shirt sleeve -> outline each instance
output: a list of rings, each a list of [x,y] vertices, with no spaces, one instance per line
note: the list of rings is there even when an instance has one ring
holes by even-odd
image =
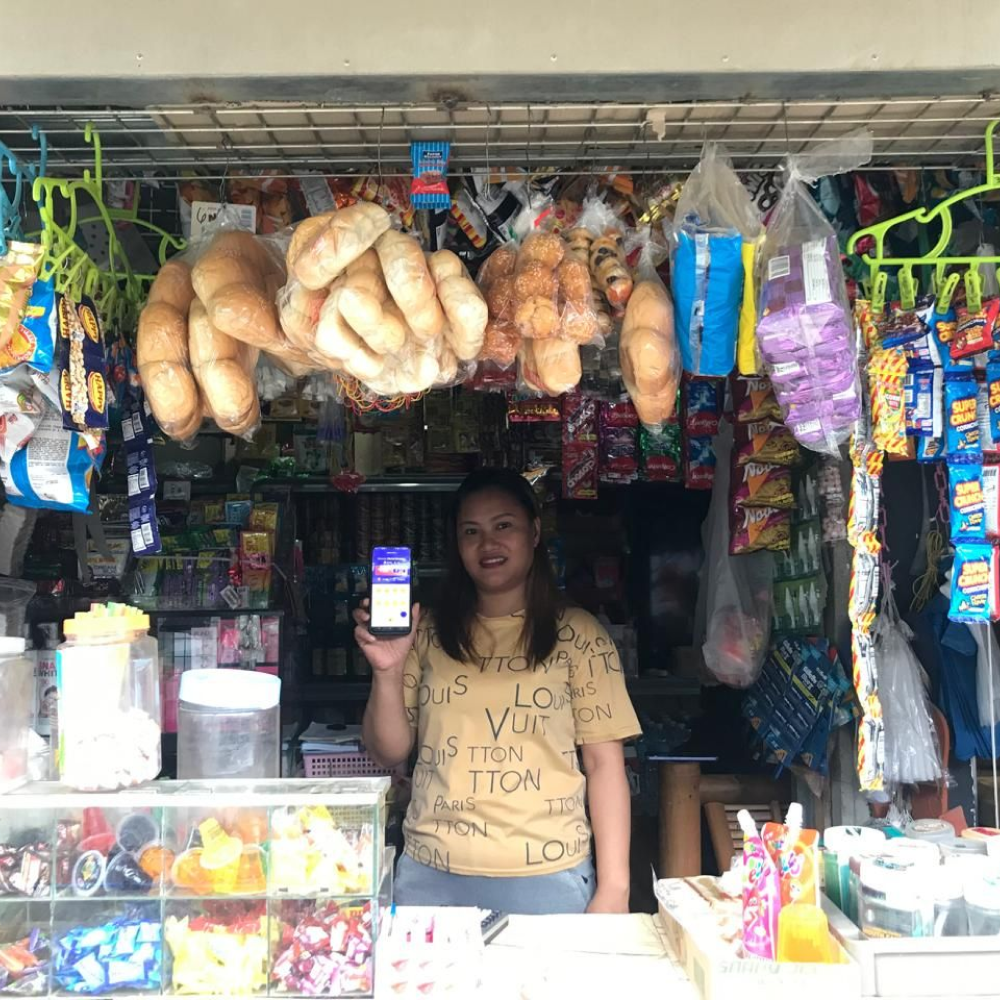
[[[574,645],[574,656],[571,672],[572,702],[576,745],[580,745],[631,739],[641,735],[641,729],[627,690],[618,651],[607,632],[598,621],[589,615],[581,615],[574,625],[580,637]]]

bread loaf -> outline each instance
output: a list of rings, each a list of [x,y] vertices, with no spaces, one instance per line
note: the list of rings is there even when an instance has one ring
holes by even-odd
[[[390,297],[377,254],[370,250],[348,268],[339,297],[339,307],[343,318],[354,331],[361,337],[369,348],[378,354],[395,353],[403,347],[407,332],[406,322]]]
[[[261,419],[254,372],[259,351],[215,328],[211,322],[206,308],[197,298],[191,304],[188,322],[190,354],[193,372],[212,417],[220,429],[238,435],[243,435],[255,429]]]
[[[682,370],[673,322],[673,307],[666,289],[659,281],[645,280],[636,284],[629,300],[622,327],[619,352],[623,379],[642,423],[656,429],[673,413]]]
[[[178,311],[182,316],[186,316],[194,295],[190,266],[181,260],[169,260],[161,267],[151,286],[147,302],[150,305],[162,302],[170,305]]]
[[[440,250],[428,255],[428,266],[435,284],[439,285],[446,277],[470,277],[461,259],[454,252],[447,250]]]
[[[582,376],[582,366],[578,345],[560,338],[551,339],[531,342],[531,348],[534,363],[532,380],[544,391],[550,395],[557,396],[570,391],[578,385]]]
[[[307,220],[301,224],[294,235],[287,254],[288,270],[307,288],[318,289],[328,285],[375,243],[378,238],[389,229],[391,220],[387,212],[379,206],[368,202],[359,202],[351,206]]]
[[[458,257],[450,251],[442,250],[430,255],[428,261],[432,277],[436,285],[437,295],[446,317],[445,338],[458,360],[467,361],[475,359],[482,347],[486,326],[489,316],[487,304],[485,300]]]
[[[510,321],[490,319],[485,330],[484,343],[479,355],[480,360],[493,363],[502,368],[509,368],[515,361],[522,342],[522,338],[515,324]]]
[[[429,342],[441,336],[444,330],[445,316],[436,295],[436,288],[420,246],[413,238],[390,230],[380,236],[375,246],[389,291],[419,342]]]
[[[374,378],[381,374],[385,366],[385,356],[372,351],[344,319],[341,312],[339,300],[347,277],[341,277],[332,287],[329,295],[320,312],[315,345],[316,351],[340,368],[362,381]]]
[[[161,299],[146,305],[139,318],[137,338],[137,367],[145,393],[158,424],[167,435],[177,440],[187,440],[197,432],[202,420],[202,402],[190,366],[187,319],[169,299],[179,303],[183,297],[177,295],[173,277],[169,277],[160,290]]]
[[[320,311],[328,295],[328,289],[313,290],[307,289],[295,279],[290,279],[278,295],[278,308],[280,325],[290,343],[301,351],[308,353],[313,349]]]
[[[500,277],[512,277],[516,266],[517,252],[514,244],[508,243],[497,248],[484,263],[478,272],[478,281],[481,288],[487,291]]]
[[[277,264],[251,234],[225,230],[215,235],[205,252],[192,269],[192,282],[195,293],[204,305],[212,325],[218,330],[255,347],[274,350],[283,342],[274,293],[282,282]]]

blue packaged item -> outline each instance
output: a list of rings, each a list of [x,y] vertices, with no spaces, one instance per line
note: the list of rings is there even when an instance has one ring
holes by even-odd
[[[945,442],[944,435],[936,437],[922,437],[917,439],[917,461],[921,463],[931,463],[943,459],[946,455]]]
[[[10,371],[22,364],[27,364],[35,371],[47,374],[52,371],[57,335],[57,319],[56,300],[53,279],[34,281],[24,315],[9,342],[0,349],[0,373]]]
[[[411,204],[414,209],[429,209],[443,211],[449,211],[451,207],[451,198],[447,181],[448,162],[450,153],[450,143],[441,141],[411,143],[411,157],[413,169],[413,176],[411,184]]]
[[[990,352],[990,356],[987,362],[986,371],[987,403],[992,440],[1000,443],[1000,355],[996,352]]]
[[[133,551],[136,556],[152,555],[161,551],[162,543],[158,527],[158,517],[155,501],[151,499],[144,502],[129,504],[129,515],[130,535]]]
[[[982,462],[982,443],[978,415],[978,387],[974,378],[953,377],[945,380],[945,401],[944,414],[946,445],[949,462]]]
[[[684,370],[695,375],[720,377],[729,375],[734,367],[740,310],[743,292],[744,270],[742,255],[743,237],[737,232],[709,232],[686,221],[676,234],[676,246],[671,267],[676,329]]]
[[[929,368],[916,368],[911,364],[904,381],[904,406],[907,435],[917,437],[933,437],[935,433],[935,423],[937,423],[936,433],[941,434],[941,407],[939,393],[941,382],[941,369]]]
[[[958,327],[957,313],[954,307],[949,307],[944,313],[933,312],[930,323],[931,333],[930,345],[935,357],[935,363],[942,368],[945,374],[953,373],[968,374],[973,368],[973,362],[971,358],[956,360],[951,357],[950,346],[957,335]]]
[[[51,509],[75,513],[86,513],[90,504],[91,482],[103,459],[104,449],[92,454],[85,435],[63,429],[61,415],[51,408],[41,420],[27,444],[15,453],[8,465],[0,464],[0,474],[10,502],[16,506]]]
[[[969,542],[957,544],[951,583],[951,602],[948,616],[950,620],[970,623],[991,621],[997,613],[997,570],[996,551],[993,545],[987,542]]]
[[[952,542],[985,540],[985,505],[981,464],[949,464],[949,505]]]
[[[905,309],[898,303],[892,304],[888,317],[880,327],[880,345],[885,348],[903,346],[925,338],[930,332],[930,324],[934,311],[934,300],[928,297],[923,299],[912,309]]]

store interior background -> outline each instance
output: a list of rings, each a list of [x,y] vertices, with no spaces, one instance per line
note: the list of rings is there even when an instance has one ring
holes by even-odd
[[[46,34],[46,46],[10,45],[0,72],[0,137],[12,142],[34,120],[52,132],[52,168],[73,172],[89,162],[80,124],[92,120],[101,132],[108,166],[134,176],[153,169],[172,179],[195,163],[215,177],[282,162],[320,170],[329,163],[404,170],[410,138],[453,137],[457,166],[503,162],[593,169],[620,161],[683,174],[695,164],[705,138],[722,138],[734,155],[772,169],[791,147],[843,131],[840,121],[871,122],[882,141],[883,161],[931,167],[978,155],[984,121],[996,116],[994,50],[1000,12],[959,1],[929,29],[907,0],[880,3],[879,17],[892,31],[870,29],[871,6],[850,0],[824,14],[787,0],[753,11],[737,0],[685,4],[627,0],[610,13],[595,3],[542,6],[515,0],[500,11],[420,16],[398,0],[382,3],[377,16],[347,17],[318,0],[288,0],[279,19],[253,15],[234,0],[206,4],[177,0],[165,24],[161,8],[147,2],[98,5],[83,17],[69,0],[51,0],[46,15],[65,29]],[[691,728],[685,752],[719,758],[705,772],[770,775],[774,768],[752,761],[735,691],[700,685],[689,648],[702,552],[699,532],[710,496],[664,483],[607,488],[596,503],[559,502],[550,509],[567,544],[568,592],[590,610],[637,622],[640,678],[631,682],[632,698],[645,718]],[[285,721],[357,721],[366,690],[364,678],[313,672],[311,648],[349,642],[349,630],[318,637],[298,594],[274,589],[281,615]],[[277,481],[262,489],[294,514],[285,527],[308,545],[334,505],[343,563],[365,558],[352,550],[357,505],[376,493],[328,497],[321,482],[302,490]],[[921,487],[919,467],[889,464],[885,485],[897,589],[908,594],[923,510],[909,501]],[[868,815],[854,772],[853,733],[838,732],[828,780],[816,800],[814,826],[854,822]],[[268,134],[271,102],[351,106],[354,127],[321,141]],[[634,907],[652,909],[648,870],[658,859],[656,797],[639,795],[634,828]],[[217,471],[211,485],[193,484],[193,497],[232,491],[237,461],[233,442],[208,433],[192,452],[164,447],[161,458],[204,462]],[[835,546],[829,553],[827,633],[846,656],[848,549]],[[77,557],[66,546],[68,521],[43,514],[36,530],[37,554],[72,575]],[[169,228],[177,222],[175,184],[143,185],[141,213]],[[8,37],[30,39],[35,13],[22,6],[4,14]],[[442,505],[463,469],[453,464],[424,484]],[[620,558],[617,584],[604,589],[593,587],[595,561]],[[971,808],[973,774],[956,769],[952,802]],[[546,441],[514,434],[523,456],[546,454]],[[37,616],[71,613],[72,607],[36,602]],[[182,613],[172,613],[161,629],[190,627]],[[147,118],[108,110],[156,107]],[[705,832],[703,856],[711,871],[711,845]],[[290,439],[292,425],[282,421],[275,433]],[[656,781],[640,774],[643,790]]]

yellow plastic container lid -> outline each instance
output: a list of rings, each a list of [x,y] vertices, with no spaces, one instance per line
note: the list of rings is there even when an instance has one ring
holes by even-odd
[[[150,623],[148,614],[126,604],[111,603],[107,604],[93,604],[88,612],[79,612],[72,618],[64,621],[63,630],[66,637],[79,638],[89,638],[119,635],[129,632],[148,631]]]

